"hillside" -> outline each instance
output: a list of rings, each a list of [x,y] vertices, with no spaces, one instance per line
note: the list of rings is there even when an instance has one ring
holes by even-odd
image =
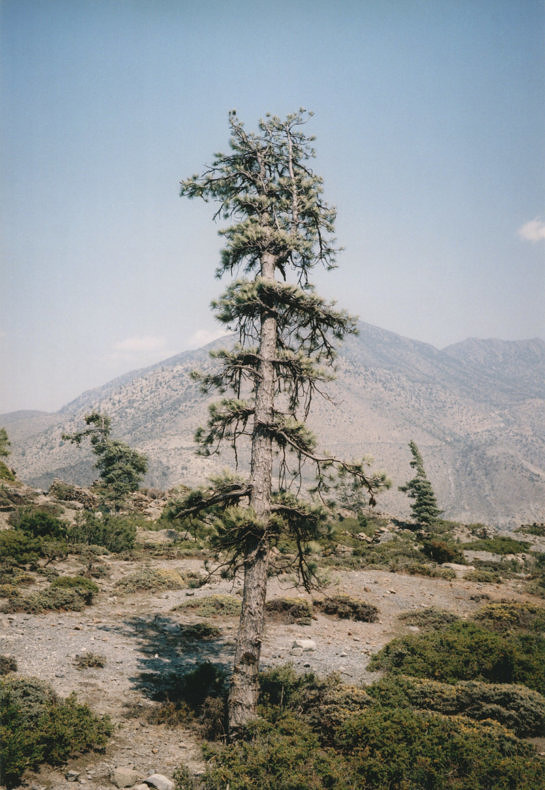
[[[545,494],[545,344],[542,340],[512,341],[470,339],[441,350],[361,322],[359,336],[349,339],[340,350],[337,380],[327,390],[334,403],[316,400],[309,420],[325,448],[345,456],[373,455],[375,467],[386,470],[393,482],[392,490],[380,498],[380,508],[398,513],[408,513],[408,499],[396,490],[410,476],[408,441],[413,438],[419,446],[445,516],[468,522],[482,521],[503,526],[543,519]],[[210,365],[206,349],[182,353],[152,367],[126,374],[104,386],[84,393],[57,413],[18,412],[0,417],[11,439],[14,452],[10,459],[22,480],[46,488],[54,477],[85,484],[94,478],[91,455],[62,441],[62,434],[81,428],[83,416],[95,408],[111,415],[115,435],[148,454],[151,461],[147,484],[162,487],[197,482],[213,469],[230,464],[228,455],[221,459],[203,459],[194,454],[193,432],[206,418],[206,401],[189,375],[192,369]]]

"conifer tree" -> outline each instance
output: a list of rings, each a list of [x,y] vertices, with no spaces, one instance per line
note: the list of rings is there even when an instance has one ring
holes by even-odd
[[[217,318],[239,337],[234,349],[216,352],[217,371],[199,377],[204,392],[214,389],[231,394],[211,406],[208,423],[195,434],[202,453],[211,455],[226,441],[237,451],[241,441],[249,444],[250,471],[247,479],[226,475],[212,481],[209,487],[193,491],[178,505],[177,514],[182,518],[213,508],[222,508],[219,544],[228,551],[232,570],[244,570],[243,600],[229,698],[229,731],[232,738],[255,715],[267,579],[271,547],[288,531],[297,546],[297,566],[303,585],[310,587],[312,570],[304,552],[305,543],[316,535],[324,521],[324,509],[333,473],[340,472],[365,489],[372,504],[376,493],[386,482],[384,475],[368,473],[366,460],[347,462],[317,451],[317,441],[305,423],[312,397],[329,378],[335,354],[333,342],[356,330],[354,319],[317,295],[309,279],[314,267],[335,268],[334,211],[322,199],[322,181],[309,165],[315,154],[303,127],[311,114],[301,110],[282,119],[267,114],[255,133],[248,132],[234,111],[229,114],[231,152],[217,155],[204,172],[181,182],[181,196],[218,201],[215,217],[232,222],[219,232],[226,241],[217,275],[239,275],[213,305]],[[313,466],[316,480],[311,501],[298,498],[304,464]],[[273,474],[279,484],[273,490]]]
[[[89,438],[93,451],[97,458],[96,465],[102,485],[102,492],[106,501],[111,501],[116,507],[120,505],[126,495],[137,490],[141,481],[147,470],[147,460],[145,456],[122,442],[111,438],[111,419],[107,416],[94,412],[85,417],[85,422],[89,427],[82,431],[72,434],[63,434],[63,439],[71,441],[79,446],[84,438]]]
[[[411,510],[416,524],[422,526],[429,528],[436,522],[442,512],[438,507],[436,498],[430,482],[427,477],[424,467],[423,459],[415,441],[410,441],[409,446],[412,455],[412,459],[409,464],[416,472],[415,477],[399,488],[400,491],[407,493],[410,499],[414,500],[411,505]]]
[[[10,443],[6,429],[2,427],[0,430],[0,458],[6,458],[11,453],[10,449],[11,443]]]

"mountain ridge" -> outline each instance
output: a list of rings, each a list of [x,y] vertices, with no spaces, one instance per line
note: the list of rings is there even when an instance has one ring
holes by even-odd
[[[376,468],[385,469],[394,482],[392,491],[381,497],[379,505],[401,515],[408,514],[408,500],[395,489],[410,477],[408,442],[414,438],[423,453],[426,469],[447,516],[465,521],[486,521],[500,525],[544,519],[545,483],[545,343],[538,339],[515,341],[468,339],[442,349],[360,322],[358,336],[348,338],[339,349],[337,380],[325,388],[333,403],[315,400],[309,421],[324,448],[347,457],[373,454]],[[63,443],[61,434],[82,428],[83,416],[96,408],[110,415],[115,435],[150,455],[149,484],[166,487],[182,483],[193,484],[232,461],[228,454],[220,461],[195,456],[194,430],[207,419],[207,401],[189,374],[195,368],[210,368],[209,350],[234,342],[232,335],[201,348],[180,353],[146,368],[131,371],[82,394],[54,414],[12,413],[2,416],[14,448],[10,459],[23,480],[45,488],[55,476],[85,484],[95,477],[89,452]]]

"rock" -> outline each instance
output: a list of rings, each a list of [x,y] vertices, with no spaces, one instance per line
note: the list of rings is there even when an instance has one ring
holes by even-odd
[[[312,651],[316,650],[316,643],[313,639],[307,638],[299,638],[294,641],[292,646],[292,650],[298,648],[302,649],[303,652]]]
[[[147,785],[157,788],[157,790],[175,790],[175,786],[174,782],[173,782],[163,775],[156,773],[148,777],[145,781]]]
[[[70,770],[65,774],[65,778],[70,782],[74,782],[77,781],[80,776],[79,772],[74,770]]]
[[[111,782],[117,787],[120,788],[131,787],[140,780],[140,774],[132,768],[128,766],[117,766],[112,770],[110,777]]]
[[[144,783],[138,783],[131,788],[131,790],[149,790],[149,785],[148,785]]]

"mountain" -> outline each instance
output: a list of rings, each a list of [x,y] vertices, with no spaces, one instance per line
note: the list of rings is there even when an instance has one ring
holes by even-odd
[[[483,522],[504,526],[545,519],[545,344],[542,340],[512,341],[471,339],[440,349],[361,322],[358,336],[349,338],[339,351],[337,380],[326,388],[331,400],[316,399],[309,420],[324,448],[346,457],[372,455],[375,467],[386,470],[393,482],[392,490],[380,498],[380,508],[399,514],[409,513],[407,497],[396,490],[411,476],[408,442],[413,438],[421,450],[429,477],[446,516],[468,522]],[[201,481],[208,473],[233,462],[229,455],[217,460],[196,456],[193,435],[195,428],[206,420],[207,401],[189,375],[194,368],[209,368],[209,348],[232,342],[229,338],[202,349],[185,352],[148,368],[132,372],[85,393],[55,414],[16,412],[0,417],[11,439],[14,454],[9,458],[23,480],[45,489],[54,477],[84,484],[95,478],[90,451],[76,448],[62,440],[62,434],[82,428],[84,415],[96,409],[111,415],[114,435],[150,456],[148,484],[163,487]]]

